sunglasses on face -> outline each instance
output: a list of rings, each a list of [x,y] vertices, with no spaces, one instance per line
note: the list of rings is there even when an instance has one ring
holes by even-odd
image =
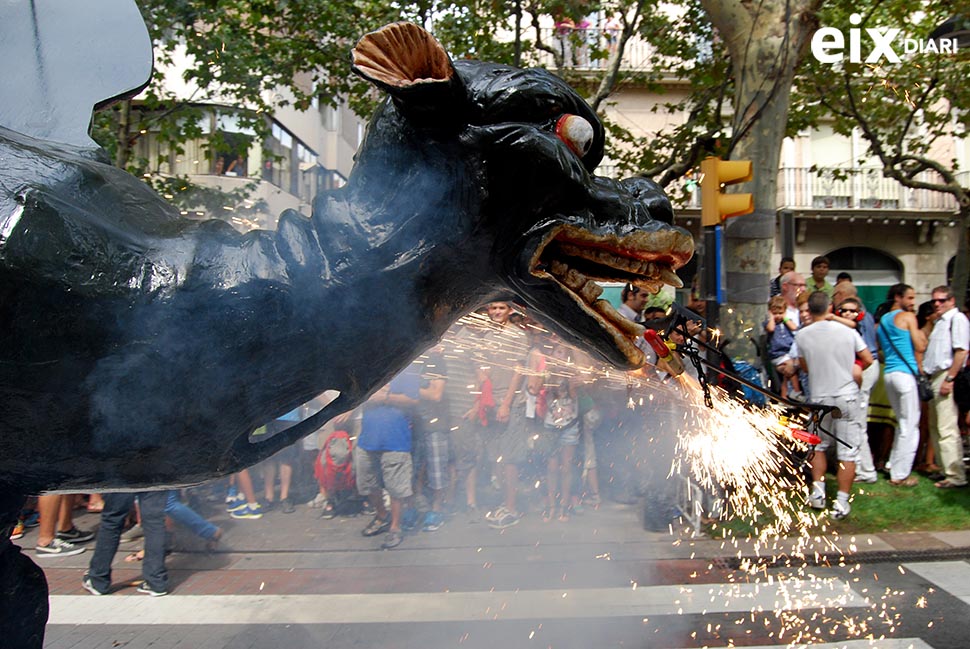
[[[931,301],[936,304],[943,303],[947,302],[947,301],[952,298],[933,298]]]

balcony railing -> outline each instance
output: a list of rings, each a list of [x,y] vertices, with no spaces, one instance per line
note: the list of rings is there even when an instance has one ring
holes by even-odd
[[[612,43],[619,39],[619,33],[597,28],[573,29],[563,33],[551,28],[540,30],[541,38],[543,43],[556,49],[562,56],[564,68],[580,70],[594,70],[605,69],[613,47]],[[654,48],[648,44],[632,37],[625,46],[620,68],[627,70],[641,70],[656,65]],[[535,63],[553,70],[556,66],[554,55],[537,49]]]
[[[860,211],[869,210],[955,213],[959,207],[951,194],[929,190],[907,188],[892,179],[883,176],[881,168],[870,167],[848,168],[818,168],[792,167],[779,170],[777,204],[779,209]],[[700,209],[700,189],[696,182],[682,178],[666,188],[676,209]],[[933,183],[941,183],[941,178],[934,172],[926,171],[917,176],[917,180]],[[597,168],[597,175],[615,177],[616,167],[608,165]],[[957,177],[963,187],[970,187],[970,171],[957,173]]]

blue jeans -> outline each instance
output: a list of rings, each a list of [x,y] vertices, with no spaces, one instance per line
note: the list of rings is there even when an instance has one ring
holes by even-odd
[[[167,498],[165,506],[165,513],[176,522],[188,528],[195,534],[203,539],[210,540],[214,538],[218,528],[206,520],[192,509],[180,501],[176,490],[167,491]]]
[[[167,491],[150,491],[135,493],[105,493],[103,510],[95,548],[87,573],[96,589],[102,592],[109,591],[111,583],[111,565],[118,547],[125,519],[132,507],[136,496],[139,501],[144,539],[145,556],[142,565],[142,576],[152,590],[163,592],[168,591],[168,577],[165,565],[165,531],[164,522]]]

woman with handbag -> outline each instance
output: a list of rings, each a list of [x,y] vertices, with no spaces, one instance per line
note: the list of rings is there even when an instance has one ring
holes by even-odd
[[[910,285],[896,284],[889,289],[888,298],[893,301],[893,308],[879,320],[878,336],[884,360],[884,378],[890,403],[897,416],[898,424],[889,463],[891,485],[913,487],[919,482],[911,473],[919,442],[920,400],[926,397],[932,398],[932,390],[925,396],[926,385],[920,387],[919,383],[926,380],[921,370],[922,360],[927,344],[925,334],[919,329],[915,313],[915,291]]]

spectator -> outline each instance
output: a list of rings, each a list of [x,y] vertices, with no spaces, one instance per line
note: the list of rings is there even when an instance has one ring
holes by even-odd
[[[445,394],[449,409],[449,416],[452,426],[450,430],[453,450],[456,485],[464,485],[465,507],[471,523],[478,523],[477,484],[479,469],[485,457],[483,431],[477,423],[478,363],[475,358],[479,351],[481,342],[487,332],[484,322],[487,316],[468,316],[465,324],[457,323],[450,328],[446,337],[448,345],[445,349],[444,357],[448,364],[448,376],[445,382]]]
[[[86,549],[78,545],[94,539],[94,533],[90,531],[81,531],[73,525],[73,495],[46,494],[38,497],[39,526],[37,543],[35,549],[37,557],[71,556],[82,553]]]
[[[782,257],[779,267],[779,271],[777,276],[770,281],[770,298],[781,294],[781,278],[787,273],[795,271],[796,267],[794,259],[791,257]]]
[[[770,298],[768,315],[763,326],[767,336],[766,346],[769,359],[774,366],[780,377],[779,395],[783,398],[798,398],[802,396],[798,377],[789,353],[794,342],[794,333],[800,327],[797,319],[793,320],[786,314],[787,306],[784,298],[780,294]]]
[[[547,461],[547,508],[543,520],[548,522],[554,518],[564,522],[569,520],[572,506],[571,495],[571,481],[576,449],[580,438],[579,401],[578,395],[579,377],[568,369],[570,349],[553,335],[549,339],[551,346],[549,357],[554,366],[543,383],[544,410],[543,425],[544,435],[551,438],[550,451]],[[530,393],[533,387],[533,381],[538,377],[530,376]]]
[[[846,444],[839,443],[836,448],[839,464],[837,472],[838,493],[830,515],[837,520],[844,519],[850,512],[849,495],[854,478],[859,449],[865,438],[865,418],[859,402],[859,389],[852,375],[852,367],[857,360],[865,368],[872,362],[871,354],[860,336],[846,327],[829,319],[831,303],[827,295],[819,291],[811,294],[807,303],[813,324],[799,331],[796,337],[801,365],[811,379],[813,402],[838,407],[842,416],[836,420],[827,414],[822,425]],[[812,482],[809,505],[816,509],[825,509],[826,500],[824,481],[827,467],[826,451],[832,440],[827,437],[818,446],[812,457]]]
[[[299,446],[302,442],[297,442],[282,449],[261,464],[264,478],[265,511],[271,511],[276,508],[275,490],[277,471],[279,476],[279,501],[280,510],[285,514],[293,513],[295,509],[289,492],[292,484],[293,474],[293,467],[299,463]],[[286,430],[303,419],[303,407],[301,406],[266,424],[265,428],[267,438]]]
[[[862,371],[860,401],[863,412],[868,413],[870,398],[874,387],[880,376],[879,363],[876,359],[878,352],[875,323],[871,315],[866,311],[861,301],[854,295],[842,300],[838,307],[836,320],[854,327],[862,337],[873,357],[873,363]],[[877,473],[868,441],[860,448],[860,457],[857,464],[856,482],[876,483]],[[846,295],[856,292],[851,282],[842,282],[836,286],[836,295]]]
[[[388,533],[381,547],[387,550],[396,547],[403,541],[402,520],[404,502],[412,496],[413,465],[412,460],[412,413],[419,401],[420,377],[413,363],[372,396],[365,405],[355,459],[358,491],[367,498],[377,514],[361,533],[368,537]],[[390,513],[384,503],[382,489],[386,490],[390,499]]]
[[[781,288],[781,296],[785,299],[786,307],[786,315],[790,320],[799,321],[799,310],[797,302],[798,296],[805,292],[807,284],[801,274],[791,271],[781,276],[780,284]]]
[[[852,283],[853,279],[851,275],[847,272],[843,271],[837,274],[836,279],[836,285],[835,283],[836,289],[842,282],[847,282]]]
[[[143,582],[138,588],[138,592],[155,597],[168,595],[168,576],[165,564],[165,508],[168,497],[167,491],[136,492],[104,494],[105,505],[101,515],[101,524],[94,552],[88,570],[82,578],[82,586],[93,595],[104,595],[110,593],[111,579],[111,564],[118,547],[124,522],[137,497],[145,539],[145,551],[142,567]]]
[[[420,359],[421,381],[415,431],[415,437],[423,447],[425,481],[432,494],[431,507],[423,521],[423,531],[432,532],[440,529],[444,522],[443,508],[452,479],[450,456],[450,423],[446,389],[448,373],[448,367],[441,349],[434,349]]]
[[[958,411],[952,395],[955,377],[965,364],[970,343],[970,322],[957,308],[953,294],[948,286],[938,286],[932,290],[932,301],[938,316],[933,324],[924,360],[924,370],[930,374],[935,396],[928,405],[930,438],[943,473],[934,486],[942,489],[963,487],[968,485],[963,460],[963,448],[957,419]]]
[[[889,296],[893,301],[893,308],[883,316],[879,323],[878,334],[879,345],[884,357],[884,376],[888,397],[899,421],[889,462],[891,485],[911,487],[919,483],[911,473],[919,441],[919,429],[920,401],[918,396],[916,375],[922,368],[923,354],[926,348],[926,338],[918,326],[914,313],[915,303],[915,290],[906,284],[897,284],[889,289]]]
[[[828,296],[830,300],[833,298],[834,287],[826,280],[829,270],[829,259],[824,256],[818,256],[812,260],[811,265],[812,274],[808,281],[807,290],[811,292],[819,291],[823,292]]]
[[[621,300],[622,302],[617,311],[627,319],[638,323],[642,323],[644,319],[643,312],[645,306],[650,296],[648,292],[638,287],[631,284],[626,284],[621,292]]]
[[[526,418],[526,403],[522,369],[527,368],[528,344],[525,331],[510,322],[512,304],[506,301],[490,302],[487,308],[490,325],[483,341],[481,353],[477,355],[479,384],[481,388],[478,400],[478,424],[488,445],[493,466],[501,476],[504,499],[503,505],[485,515],[490,527],[501,529],[517,524],[521,515],[517,507],[517,494],[519,478],[519,467],[528,460],[528,428]]]
[[[611,59],[617,50],[619,35],[622,29],[622,24],[618,15],[615,14],[606,20],[603,28],[607,46],[608,53]]]
[[[226,499],[227,511],[233,519],[248,520],[256,520],[262,517],[263,510],[256,497],[248,468],[243,470],[231,476],[229,489]],[[238,485],[238,492],[236,486]]]

